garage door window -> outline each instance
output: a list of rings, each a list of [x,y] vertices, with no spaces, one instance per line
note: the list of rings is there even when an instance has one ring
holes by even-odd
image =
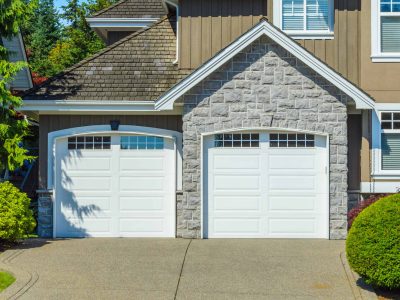
[[[242,134],[219,134],[215,135],[215,147],[222,147],[231,148],[235,147],[240,148],[259,147],[259,134],[257,133],[244,133]]]
[[[71,150],[107,150],[111,148],[111,137],[109,136],[78,136],[76,137],[69,137],[68,140],[68,149]]]
[[[121,149],[124,150],[160,150],[164,149],[164,140],[162,137],[148,136],[122,136],[121,139]]]
[[[315,146],[315,137],[314,135],[304,134],[270,134],[270,147],[273,148],[311,148]]]

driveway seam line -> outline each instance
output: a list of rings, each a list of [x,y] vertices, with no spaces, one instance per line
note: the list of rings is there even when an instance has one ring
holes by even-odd
[[[186,248],[186,249],[182,263],[180,272],[176,288],[175,292],[174,299],[175,300],[177,299],[177,295],[181,279],[187,255],[189,248],[193,240],[194,239],[190,239],[190,240]]]

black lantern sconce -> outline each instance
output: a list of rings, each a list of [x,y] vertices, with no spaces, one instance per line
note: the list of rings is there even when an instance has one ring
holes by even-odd
[[[118,120],[111,120],[110,122],[111,130],[114,131],[118,131],[119,129],[120,121]]]

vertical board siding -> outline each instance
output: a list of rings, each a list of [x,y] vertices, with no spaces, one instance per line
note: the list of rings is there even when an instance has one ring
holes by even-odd
[[[118,115],[40,115],[39,120],[40,123],[39,132],[39,186],[42,190],[47,188],[47,183],[48,133],[64,129],[78,127],[96,125],[105,125],[110,123],[110,120],[120,120],[121,125],[131,125],[149,127],[164,129],[182,132],[182,116],[178,115],[149,116],[131,115],[132,116],[126,115],[122,116]]]
[[[180,19],[181,35],[180,68],[185,69],[195,69],[252,27],[257,24],[262,16],[266,17],[272,22],[273,0],[185,0],[181,1],[182,11]],[[304,47],[355,84],[359,84],[360,78],[360,12],[361,4],[360,0],[335,0],[335,22],[334,27],[335,35],[333,40],[298,40],[299,44]]]

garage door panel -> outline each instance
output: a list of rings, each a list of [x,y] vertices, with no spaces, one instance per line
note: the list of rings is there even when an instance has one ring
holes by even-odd
[[[214,196],[214,212],[227,211],[242,211],[244,210],[249,211],[259,211],[261,207],[261,198],[256,196],[254,197],[243,195],[245,196],[240,196],[234,195],[236,196],[222,197],[218,196]]]
[[[111,230],[111,222],[112,222],[111,218],[103,218],[99,217],[95,218],[89,218],[87,217],[83,219],[78,219],[70,218],[67,220],[68,224],[65,230],[68,233],[75,233],[83,235],[88,234],[94,235],[92,234],[97,233],[109,234]]]
[[[156,176],[149,177],[137,176],[135,177],[131,176],[129,177],[120,177],[120,190],[123,191],[146,191],[150,190],[155,191],[163,191],[164,189],[164,184],[165,178],[160,176],[156,177]]]
[[[214,175],[214,191],[227,190],[233,191],[238,190],[260,190],[260,176],[248,175]]]
[[[312,218],[281,218],[283,219],[275,218],[270,218],[268,222],[268,230],[270,234],[275,235],[273,234],[280,235],[285,235],[287,236],[299,234],[306,234],[315,235],[316,229],[316,219]]]
[[[316,209],[316,203],[318,199],[313,195],[298,196],[294,195],[290,196],[284,196],[278,195],[274,196],[269,194],[268,209],[271,211],[312,211]]]
[[[132,158],[121,158],[120,161],[120,171],[127,171],[131,172],[138,171],[161,171],[161,173],[164,169],[164,158],[162,157],[150,157],[146,158],[142,157],[134,157]]]
[[[157,233],[159,234],[164,232],[166,227],[166,220],[163,218],[121,218],[119,223],[120,227],[120,231],[122,235],[139,234]]]
[[[214,218],[213,223],[213,232],[216,236],[221,235],[227,235],[238,236],[244,234],[248,234],[256,236],[260,235],[261,231],[261,219],[259,218]]]
[[[269,170],[291,170],[300,171],[309,170],[314,171],[315,167],[315,158],[314,154],[310,155],[292,155],[288,154],[284,155],[272,154],[269,157]]]
[[[259,170],[260,166],[260,159],[258,154],[254,155],[235,155],[229,154],[225,155],[219,154],[215,154],[214,159],[214,170],[229,170],[234,169],[243,170]]]
[[[316,191],[317,180],[316,176],[299,175],[295,176],[286,176],[280,175],[282,176],[271,175],[269,178],[269,190],[273,191],[282,190],[286,192],[295,191]]]
[[[64,175],[63,177],[62,184],[63,188],[67,190],[71,190],[75,192],[82,191],[89,191],[87,192],[96,191],[109,191],[111,187],[111,177],[79,176],[72,176]]]
[[[72,158],[65,160],[62,161],[62,166],[63,170],[77,171],[81,171],[80,172],[89,170],[92,171],[110,171],[111,163],[110,158],[104,157],[91,157],[93,158],[87,157],[72,157]]]
[[[164,207],[164,195],[158,196],[150,196],[146,197],[142,196],[120,196],[120,208],[121,212],[126,211],[163,211]]]
[[[104,211],[102,212],[109,211],[111,208],[111,197],[101,196],[95,196],[92,194],[86,195],[88,196],[83,195],[79,195],[79,196],[75,194],[76,195],[72,195],[72,202],[78,204],[77,208],[83,210],[87,210],[91,208],[96,211]],[[70,205],[63,204],[62,199],[61,202],[63,206],[63,211],[68,210],[69,210],[68,208],[72,206]],[[71,203],[71,201],[68,201],[68,203]]]

